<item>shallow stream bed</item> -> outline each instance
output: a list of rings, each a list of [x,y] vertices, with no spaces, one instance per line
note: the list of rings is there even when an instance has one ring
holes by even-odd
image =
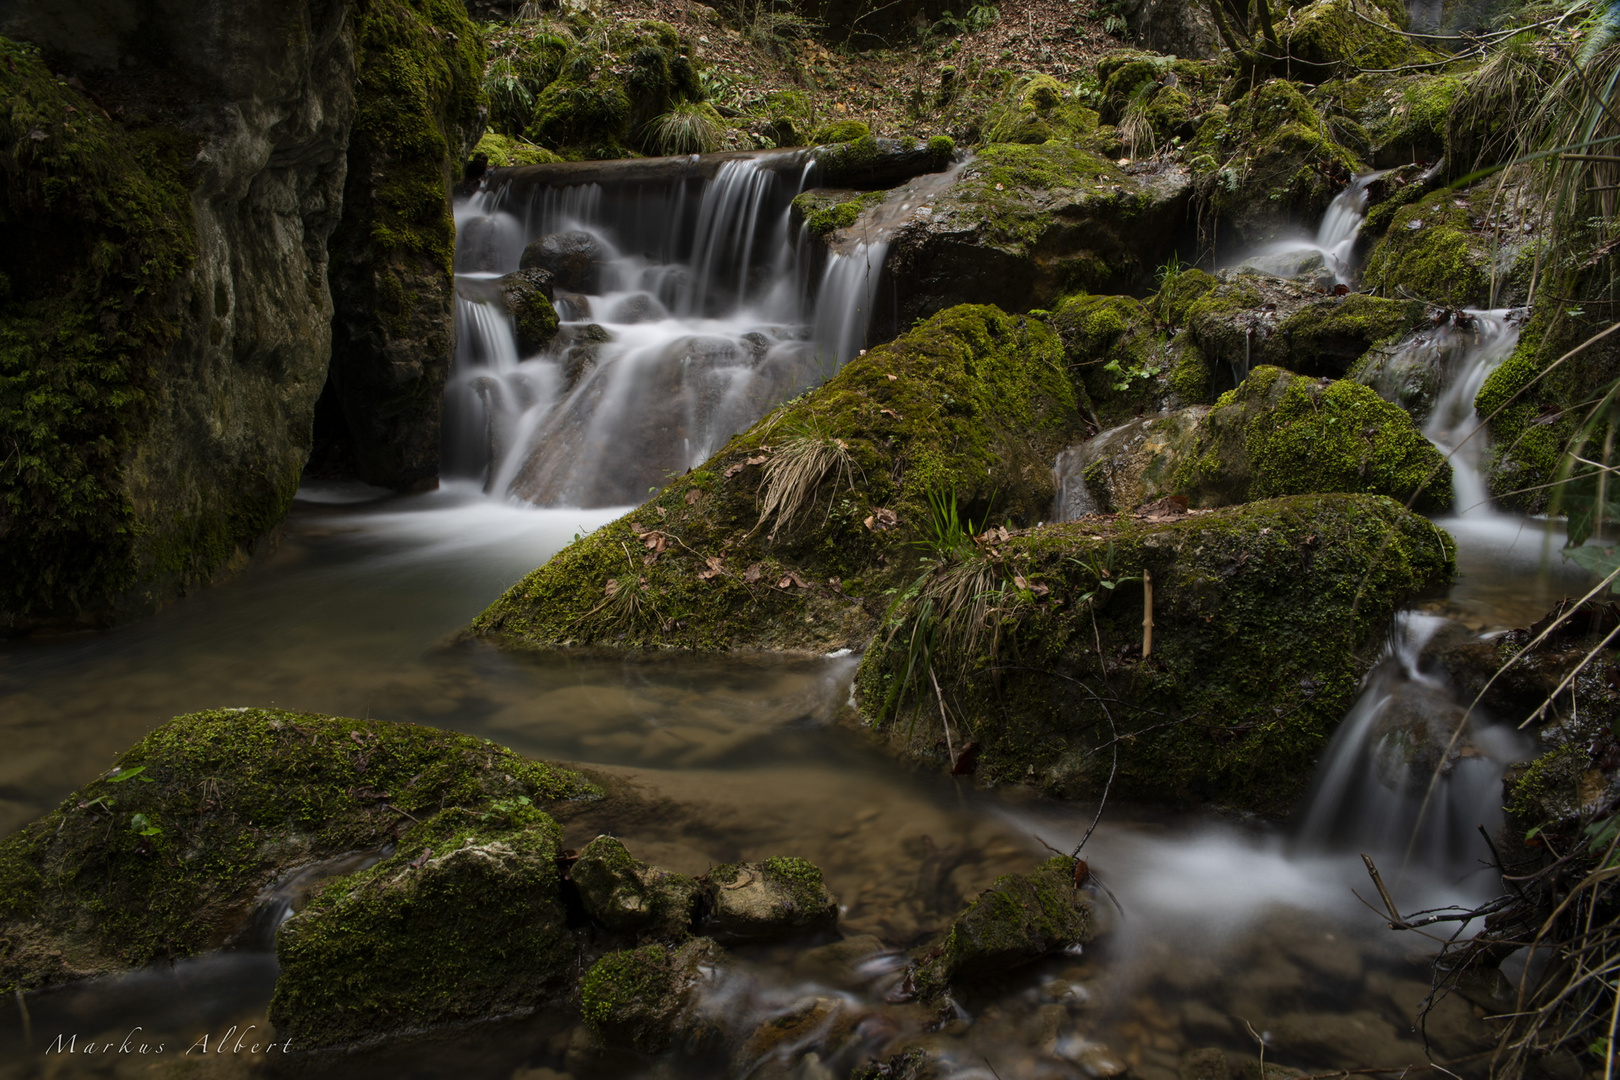
[[[9,751],[0,764],[0,829],[16,829],[107,768],[116,755],[172,715],[210,707],[259,705],[430,724],[490,738],[531,756],[576,762],[639,793],[630,810],[587,809],[566,822],[570,846],[610,830],[643,860],[694,875],[719,862],[793,854],[818,862],[842,904],[842,947],[825,940],[740,951],[711,989],[711,1008],[737,1016],[796,1018],[734,1059],[751,1076],[842,1077],[855,1059],[922,1039],[948,1055],[958,1076],[1018,1078],[1118,1075],[1174,1080],[1185,1052],[1218,1046],[1309,1071],[1426,1061],[1413,1018],[1428,990],[1430,942],[1392,933],[1350,890],[1371,895],[1356,853],[1304,851],[1283,826],[1182,817],[1110,804],[1085,856],[1119,904],[1100,896],[1113,930],[1097,943],[965,999],[951,1016],[885,1001],[899,979],[900,951],[920,944],[999,874],[1027,870],[1052,847],[1067,852],[1085,831],[1094,807],[1050,803],[1018,791],[976,789],[970,779],[909,773],[838,721],[848,698],[854,658],[597,660],[505,654],[452,636],[505,586],[617,510],[519,510],[455,486],[427,496],[369,499],[367,492],[325,486],[304,491],[278,549],[233,581],[110,633],[0,644],[0,718]],[[0,1021],[0,1077],[278,1075],[311,1067],[265,1048],[273,955],[244,949],[4,1004]],[[544,1079],[719,1074],[713,1060],[626,1060],[589,1053],[571,1021],[539,1016],[328,1063],[332,1076]],[[1540,525],[1505,519],[1459,527],[1461,579],[1448,599],[1427,604],[1482,632],[1528,623],[1583,580],[1546,554]],[[1466,1059],[1488,1045],[1482,1007],[1453,995],[1431,1013],[1426,1033],[1436,1061]],[[1388,875],[1407,909],[1482,897],[1488,874],[1396,866]]]

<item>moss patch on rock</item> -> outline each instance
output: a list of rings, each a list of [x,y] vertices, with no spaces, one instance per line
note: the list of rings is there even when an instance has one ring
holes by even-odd
[[[955,919],[943,943],[928,953],[914,977],[920,996],[926,999],[937,997],[953,985],[1001,975],[1073,945],[1087,943],[1094,935],[1094,916],[1089,898],[1076,886],[1073,859],[1059,856],[1047,860],[1028,875],[1002,875]]]
[[[1047,516],[1053,494],[1050,463],[1082,428],[1057,338],[1044,324],[986,307],[963,306],[941,313],[908,334],[854,359],[826,384],[782,406],[637,510],[570,545],[496,601],[472,624],[471,633],[514,646],[679,647],[706,651],[745,648],[827,649],[861,644],[885,607],[883,593],[917,560],[915,542],[930,533],[929,493],[948,495],[975,522],[1033,523]]]
[[[1401,34],[1382,7],[1359,0],[1317,0],[1293,11],[1278,31],[1287,54],[1285,65],[1290,76],[1316,82],[1369,69],[1389,69],[1412,63],[1431,62],[1439,58],[1418,47]]]
[[[689,935],[700,890],[696,880],[641,863],[633,857],[618,839],[600,835],[585,847],[569,869],[569,878],[578,890],[582,902],[593,921],[609,930],[668,940],[679,940]]]
[[[1113,796],[1190,804],[1206,801],[1278,815],[1289,811],[1376,656],[1388,618],[1414,594],[1444,581],[1452,570],[1454,545],[1431,523],[1382,496],[1312,495],[1268,500],[1171,519],[1093,518],[1014,533],[974,555],[993,601],[976,637],[961,620],[936,640],[929,659],[949,708],[955,745],[979,743],[978,775],[992,784],[1031,784],[1058,795],[1096,797],[1117,763]],[[891,749],[947,768],[946,740],[931,681],[922,693],[910,633],[920,615],[921,591],[898,601],[860,665],[856,687],[863,714]],[[1153,575],[1153,655],[1142,657],[1143,573]]]
[[[287,868],[400,840],[410,822],[448,808],[476,810],[499,803],[534,804],[598,796],[598,788],[572,772],[523,758],[484,740],[411,725],[258,709],[194,713],[169,721],[121,756],[112,771],[71,795],[53,813],[0,842],[0,902],[5,924],[0,980],[8,988],[31,989],[221,947],[241,932],[261,890]]]
[[[711,940],[699,937],[677,948],[655,945],[606,954],[593,965],[580,983],[580,1011],[588,1027],[604,1045],[651,1054],[670,1048],[692,1024],[687,1012],[695,988],[703,977],[701,967],[716,964],[721,952]]]
[[[561,156],[550,150],[528,142],[518,137],[499,134],[491,131],[484,134],[474,148],[474,154],[485,154],[491,167],[512,167],[539,164],[557,163],[563,160]]]
[[[828,929],[837,922],[838,901],[825,887],[821,870],[809,861],[793,857],[774,857],[757,864],[727,865],[713,868],[705,878],[706,907],[705,931],[723,940],[755,940],[777,938]]]
[[[1405,295],[1418,297],[1433,304],[1446,307],[1484,306],[1490,299],[1491,256],[1482,249],[1470,230],[1468,201],[1445,189],[1395,211],[1384,236],[1371,251],[1363,276],[1366,284],[1392,296]]]
[[[558,885],[558,827],[546,814],[526,804],[504,799],[477,810],[448,809],[400,836],[397,853],[372,868],[326,884],[306,908],[282,925],[277,937],[278,978],[269,1016],[278,1033],[307,1050],[371,1042],[426,1028],[525,1013],[570,983],[576,952]]]
[[[1185,449],[1171,484],[1195,506],[1217,506],[1276,496],[1331,492],[1349,492],[1385,495],[1423,511],[1440,511],[1451,506],[1451,470],[1443,455],[1417,429],[1405,411],[1381,399],[1369,388],[1347,380],[1316,380],[1271,367],[1262,367],[1216,402]]]
[[[7,239],[0,246],[0,436],[8,463],[0,472],[0,630],[44,624],[93,625],[110,621],[121,592],[158,571],[156,552],[142,537],[172,541],[175,570],[204,575],[229,557],[246,537],[227,520],[218,547],[187,544],[182,531],[138,517],[125,483],[130,457],[148,424],[157,363],[179,338],[182,325],[174,291],[195,257],[194,222],[183,175],[196,141],[161,124],[132,131],[105,117],[98,105],[49,71],[35,48],[0,38],[0,229]]]
[[[883,202],[890,193],[886,191],[861,192],[821,189],[815,189],[796,196],[791,205],[813,237],[823,237],[854,224],[862,212]]]

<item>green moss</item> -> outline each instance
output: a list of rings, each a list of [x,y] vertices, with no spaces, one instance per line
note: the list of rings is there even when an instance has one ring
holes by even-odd
[[[486,132],[476,146],[474,152],[487,155],[490,165],[497,167],[509,167],[555,163],[564,160],[558,154],[515,137]]]
[[[1468,206],[1457,206],[1455,193],[1443,189],[1395,212],[1385,235],[1370,252],[1363,281],[1388,295],[1415,296],[1437,306],[1454,307],[1483,306],[1490,298],[1489,257],[1477,247],[1470,233]]]
[[[569,870],[569,877],[578,890],[587,913],[596,922],[610,931],[635,933],[642,941],[651,938],[678,940],[688,937],[700,887],[692,878],[651,867],[636,860],[618,839],[600,835],[583,849]]]
[[[1221,283],[1212,275],[1200,269],[1185,269],[1165,279],[1151,302],[1152,311],[1162,321],[1173,327],[1184,327],[1187,323],[1192,306],[1206,294],[1217,287]]]
[[[1371,15],[1357,7],[1354,0],[1317,0],[1292,13],[1279,32],[1288,55],[1287,68],[1291,74],[1314,82],[1365,69],[1388,69],[1411,63],[1431,62],[1439,58],[1415,46],[1392,25],[1377,18],[1382,12]]]
[[[1025,76],[1013,84],[990,111],[984,133],[985,141],[992,143],[1040,144],[1054,138],[1072,141],[1081,139],[1096,129],[1098,122],[1098,113],[1079,104],[1064,86],[1048,75]]]
[[[1448,509],[1452,498],[1449,464],[1402,410],[1378,397],[1370,388],[1345,380],[1312,380],[1270,366],[1254,370],[1242,385],[1222,396],[1200,427],[1171,483],[1195,505],[1221,505],[1277,496],[1332,492],[1384,494],[1427,512]]]
[[[1052,496],[1050,462],[1081,428],[1057,337],[1044,324],[985,307],[961,306],[940,313],[909,333],[854,359],[826,384],[783,406],[732,441],[699,470],[674,482],[644,507],[569,546],[494,603],[473,625],[474,633],[522,645],[676,646],[704,650],[767,646],[825,648],[865,639],[878,613],[860,596],[873,596],[906,572],[917,557],[911,542],[929,533],[928,491],[953,492],[964,513],[977,521],[1034,522],[1047,516]],[[830,467],[812,486],[806,510],[789,526],[760,519],[764,464],[790,445],[824,447]],[[647,551],[642,535],[654,530],[680,539],[650,563],[627,560],[626,550]],[[613,602],[608,583],[635,589],[634,603]]]
[[[1392,104],[1375,120],[1370,132],[1376,148],[1385,156],[1400,155],[1408,160],[1436,160],[1445,150],[1448,118],[1464,78],[1455,74],[1433,74],[1401,79]]]
[[[109,619],[118,595],[152,570],[137,555],[139,524],[124,484],[124,470],[138,438],[148,428],[157,364],[179,338],[180,322],[174,291],[195,256],[194,224],[183,175],[196,145],[180,132],[159,126],[128,131],[49,71],[34,48],[0,38],[0,232],[0,278],[7,282],[0,308],[0,436],[8,463],[0,471],[0,615],[82,622]]]
[[[1169,366],[1153,319],[1144,304],[1129,297],[1079,294],[1062,299],[1050,318],[1062,340],[1070,369],[1083,400],[1089,402],[1107,427],[1150,406],[1162,392],[1160,377]]]
[[[926,145],[927,151],[942,160],[955,153],[955,144],[951,137],[943,135],[937,135],[929,138]]]
[[[872,134],[869,126],[860,120],[846,119],[829,123],[816,130],[811,140],[817,145],[853,143],[870,138]]]
[[[1277,330],[1286,343],[1291,369],[1299,373],[1318,374],[1341,373],[1375,345],[1405,335],[1427,321],[1426,307],[1419,301],[1387,299],[1358,293],[1308,304],[1282,321]]]
[[[1,969],[4,984],[27,988],[217,948],[235,933],[270,877],[289,865],[379,846],[400,837],[406,826],[445,807],[472,808],[595,797],[598,789],[572,772],[522,758],[487,741],[416,726],[256,709],[192,713],[166,723],[120,757],[114,771],[74,793],[55,812],[2,842],[0,864],[29,867],[35,887],[6,895],[8,949]],[[130,828],[138,814],[161,830],[147,837]]]
[[[994,618],[1002,641],[998,658],[937,649],[932,659],[958,736],[981,744],[978,775],[989,784],[1030,784],[1069,797],[1095,797],[1108,781],[1118,749],[1112,796],[1189,804],[1207,800],[1268,813],[1287,813],[1310,779],[1314,762],[1355,697],[1395,610],[1420,590],[1442,582],[1452,569],[1454,546],[1431,523],[1384,497],[1321,494],[1267,500],[1156,524],[1131,517],[1049,525],[1019,533],[996,547],[996,572],[1050,589],[1044,596],[1009,589]],[[880,730],[902,753],[944,766],[940,718],[931,693],[916,697]],[[906,670],[904,641],[879,635],[863,656],[855,687],[869,719]],[[1143,590],[1135,583],[1145,571],[1153,575],[1155,632],[1151,660],[1141,661]],[[889,618],[904,625],[908,610],[902,602]],[[1099,588],[1103,571],[1117,588]]]
[[[1570,743],[1556,748],[1537,757],[1520,776],[1509,783],[1507,811],[1526,828],[1564,822],[1579,815],[1581,808],[1580,785],[1584,774],[1592,765],[1588,755],[1580,746]]]
[[[925,999],[937,997],[951,984],[1000,975],[1069,946],[1089,941],[1094,934],[1091,906],[1074,882],[1074,860],[1061,856],[1049,859],[1028,875],[1003,875],[973,901],[953,923],[944,943],[916,975],[919,992]]]
[[[853,225],[863,211],[883,202],[890,193],[886,191],[867,192],[850,199],[839,199],[840,193],[817,188],[795,197],[792,205],[800,214],[806,227],[812,235],[820,237]]]
[[[825,892],[822,871],[813,863],[798,857],[771,857],[763,863],[765,873],[787,888],[793,896],[795,906],[802,911],[808,912],[815,911],[824,904]]]
[[[557,871],[559,829],[545,813],[519,804],[493,816],[449,809],[401,836],[397,853],[372,868],[331,882],[278,931],[278,977],[269,1015],[278,1032],[306,1050],[375,1041],[390,1035],[526,1012],[566,985],[574,967],[576,944],[567,929]]]
[[[694,985],[701,976],[701,966],[715,963],[720,954],[713,942],[697,938],[675,950],[657,945],[610,953],[597,960],[580,982],[580,1009],[585,1023],[605,1046],[629,1048],[648,1055],[666,1050],[679,1034],[680,1020]]]

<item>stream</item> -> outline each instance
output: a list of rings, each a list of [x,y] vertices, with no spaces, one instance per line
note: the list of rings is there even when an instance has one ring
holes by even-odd
[[[832,1078],[905,1039],[941,1050],[957,1078],[1135,1077],[1176,1080],[1184,1053],[1212,1045],[1309,1071],[1425,1061],[1464,1058],[1490,1045],[1479,1006],[1453,994],[1431,1011],[1425,1033],[1411,1027],[1429,988],[1431,942],[1393,933],[1351,891],[1371,896],[1359,851],[1388,852],[1389,884],[1405,910],[1484,900],[1493,885],[1470,850],[1420,848],[1498,814],[1501,768],[1526,748],[1482,721],[1467,737],[1476,751],[1427,813],[1396,806],[1372,736],[1391,699],[1442,710],[1450,696],[1421,663],[1422,640],[1448,619],[1479,635],[1528,624],[1587,578],[1558,557],[1558,526],[1499,513],[1483,501],[1472,451],[1456,455],[1458,514],[1438,521],[1459,540],[1459,579],[1448,595],[1407,612],[1323,765],[1313,802],[1291,826],[1208,818],[1110,802],[1085,856],[1118,905],[1099,899],[1112,931],[1089,947],[1020,971],[941,1015],[889,1001],[907,950],[924,942],[991,881],[1077,844],[1097,808],[905,769],[842,724],[856,659],[735,656],[607,659],[503,652],[453,636],[505,588],[581,534],[611,520],[669,471],[690,467],[781,399],[824,379],[861,347],[882,236],[830,259],[790,233],[787,201],[815,180],[801,162],[745,160],[656,191],[584,186],[517,198],[489,191],[464,204],[460,346],[447,398],[447,480],[436,493],[402,496],[345,483],[305,483],[276,549],[233,580],[107,634],[0,642],[0,826],[8,832],[43,814],[169,716],[208,707],[256,705],[432,724],[621,778],[644,797],[638,810],[589,809],[568,820],[566,846],[612,831],[642,860],[695,876],[715,864],[791,853],[818,863],[841,903],[841,938],[742,948],[706,990],[706,1007],[734,1017],[799,1019],[733,1057],[733,1076]],[[247,947],[0,1004],[0,1077],[125,1077],[184,1060],[201,1037],[266,1042],[274,954]],[[637,1060],[592,1052],[571,1020],[539,1015],[326,1063],[330,1076],[548,1080],[722,1075],[727,1066],[701,1059]],[[520,358],[488,283],[514,266],[526,238],[562,230],[589,231],[609,251],[595,292],[561,299],[564,333],[540,355]],[[1444,448],[1464,442],[1476,380],[1511,347],[1506,317],[1483,312],[1427,431]],[[312,1067],[248,1053],[228,1055],[230,1076],[276,1075]],[[568,357],[594,325],[608,336],[585,366]]]

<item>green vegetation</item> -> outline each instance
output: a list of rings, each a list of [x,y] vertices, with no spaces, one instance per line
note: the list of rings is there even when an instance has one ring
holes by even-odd
[[[417,726],[257,709],[200,712],[171,720],[122,755],[113,771],[69,796],[56,811],[0,842],[0,907],[6,918],[6,945],[0,977],[8,988],[34,988],[217,948],[235,935],[260,891],[288,867],[398,841],[401,854],[372,873],[379,878],[427,846],[442,849],[448,831],[497,827],[497,820],[529,825],[543,818],[529,805],[596,797],[599,789],[572,772],[525,759],[486,741]],[[138,817],[157,833],[130,827]],[[407,853],[413,835],[422,841]]]
[[[183,333],[175,290],[196,255],[192,212],[183,177],[196,141],[182,131],[158,125],[128,131],[47,68],[35,48],[0,38],[0,172],[5,176],[0,215],[0,386],[0,612],[37,621],[84,625],[110,620],[118,596],[152,568],[140,566],[136,547],[141,528],[123,480],[128,457],[148,424],[157,364]],[[185,563],[190,552],[176,552],[172,562]]]

